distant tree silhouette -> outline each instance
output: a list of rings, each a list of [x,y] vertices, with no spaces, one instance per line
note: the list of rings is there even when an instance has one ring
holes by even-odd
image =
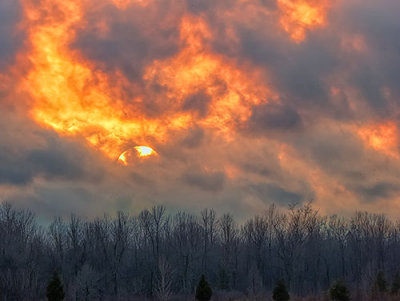
[[[290,300],[290,296],[286,287],[286,286],[285,282],[281,279],[280,281],[279,279],[273,291],[273,300],[278,301],[286,301]]]
[[[57,272],[54,272],[52,277],[48,284],[47,288],[47,292],[46,294],[48,301],[60,301],[64,300],[64,295],[65,297],[63,286]]]
[[[57,218],[43,230],[32,211],[13,208],[9,203],[0,203],[0,300],[37,300],[46,299],[46,288],[52,276],[47,270],[62,266],[66,272],[58,275],[67,300],[67,283],[70,293],[75,293],[76,300],[111,300],[127,292],[135,292],[139,298],[151,293],[155,298],[172,300],[193,292],[203,272],[211,286],[210,276],[214,274],[213,283],[219,289],[225,289],[224,295],[230,296],[232,288],[243,294],[249,294],[249,298],[264,297],[265,291],[275,287],[274,279],[285,278],[290,297],[295,298],[289,290],[289,284],[296,288],[296,293],[304,297],[311,292],[322,294],[326,283],[332,284],[330,279],[346,279],[347,288],[357,287],[360,300],[382,300],[390,293],[393,300],[400,297],[400,277],[393,274],[378,274],[375,266],[395,267],[400,265],[400,244],[394,244],[377,258],[386,237],[395,242],[400,242],[400,232],[395,222],[380,214],[356,212],[352,217],[326,216],[306,205],[295,208],[279,209],[272,204],[267,211],[241,224],[235,221],[229,213],[216,218],[213,211],[204,213],[200,216],[182,211],[177,213],[168,213],[158,206],[131,215],[119,213],[88,220],[74,216],[66,219]],[[55,287],[62,287],[53,283],[49,287],[49,300],[62,300],[62,295],[52,299]],[[307,281],[304,280],[303,266],[308,266]],[[321,257],[324,250],[329,250],[329,256]],[[370,279],[369,287],[365,288],[365,279]],[[34,279],[45,279],[44,283]],[[53,260],[43,260],[47,256]],[[277,288],[276,297],[280,299]]]
[[[206,280],[204,275],[202,275],[196,289],[196,300],[199,301],[209,301],[211,298],[212,294],[212,290]]]
[[[227,290],[229,287],[229,280],[228,275],[225,269],[221,269],[219,275],[219,279],[218,288],[222,290]]]
[[[400,291],[400,274],[398,273],[396,273],[393,278],[392,284],[390,292],[393,295],[399,295]]]
[[[350,294],[349,290],[344,282],[340,280],[336,280],[332,285],[329,290],[329,296],[331,300],[338,301],[349,301],[350,299]]]

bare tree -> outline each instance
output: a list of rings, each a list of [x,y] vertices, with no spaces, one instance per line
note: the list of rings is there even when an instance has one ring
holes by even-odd
[[[207,274],[208,269],[209,253],[209,249],[214,247],[214,244],[216,232],[216,228],[217,224],[215,211],[212,209],[204,209],[201,213],[201,224],[203,235],[203,253],[202,257],[203,273]]]
[[[288,283],[293,294],[322,294],[336,279],[344,279],[354,291],[355,295],[364,300],[380,270],[389,283],[400,270],[400,222],[391,220],[384,215],[359,212],[350,217],[323,216],[309,204],[287,209],[270,206],[265,213],[255,216],[239,225],[229,213],[217,218],[213,209],[205,209],[198,215],[180,212],[171,216],[163,206],[156,206],[132,216],[122,212],[88,221],[72,214],[67,220],[59,217],[46,227],[39,226],[30,211],[16,209],[6,202],[0,206],[0,300],[40,300],[44,298],[47,280],[55,269],[62,275],[67,300],[122,300],[135,296],[143,299],[145,295],[163,300],[177,294],[192,295],[200,274],[206,273],[211,286],[225,290],[234,289],[253,296],[272,290],[277,279],[283,278]]]
[[[170,297],[172,293],[173,271],[173,270],[170,264],[167,259],[163,256],[161,256],[159,260],[158,267],[159,271],[158,280],[156,288],[156,295],[158,299],[162,301],[169,300]]]

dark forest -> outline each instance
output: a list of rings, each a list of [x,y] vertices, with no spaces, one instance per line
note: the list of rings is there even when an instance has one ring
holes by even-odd
[[[65,300],[188,300],[194,300],[194,295],[200,276],[204,275],[213,291],[213,300],[271,300],[272,292],[277,282],[284,282],[292,300],[305,297],[328,298],[329,288],[339,281],[349,288],[353,300],[377,300],[378,296],[395,296],[399,292],[400,282],[398,273],[400,269],[400,223],[389,219],[385,215],[357,212],[347,218],[336,216],[323,216],[309,204],[280,209],[273,205],[268,210],[242,223],[237,223],[231,214],[217,215],[213,209],[205,209],[198,214],[179,212],[170,214],[164,206],[157,206],[134,215],[122,212],[109,216],[88,220],[72,215],[68,218],[56,218],[47,226],[39,226],[32,211],[15,209],[9,203],[3,203],[0,208],[0,300],[45,300],[46,288],[53,274],[58,272],[65,294]]]

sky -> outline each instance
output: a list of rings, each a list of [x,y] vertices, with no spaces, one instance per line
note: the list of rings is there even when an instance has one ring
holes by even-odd
[[[399,150],[400,74],[400,1],[395,0],[27,0],[1,0],[0,5],[0,198],[18,207],[29,208],[44,217],[74,213],[90,217],[118,210],[136,211],[163,203],[168,209],[196,211],[206,207],[244,217],[259,214],[274,202],[279,207],[310,202],[324,214],[348,214],[357,210],[381,212],[394,216],[400,213],[400,154]]]

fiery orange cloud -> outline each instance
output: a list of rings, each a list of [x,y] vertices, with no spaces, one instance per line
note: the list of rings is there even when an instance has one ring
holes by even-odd
[[[252,107],[258,104],[268,102],[276,97],[270,89],[263,84],[260,75],[253,66],[251,73],[244,71],[235,66],[234,62],[213,53],[208,45],[208,40],[213,37],[207,25],[201,18],[184,18],[181,24],[181,39],[182,49],[175,57],[162,61],[156,61],[148,67],[144,78],[149,81],[156,81],[161,85],[167,87],[169,96],[176,100],[174,105],[178,107],[191,95],[202,92],[211,97],[208,114],[197,122],[203,126],[216,129],[229,138],[235,124],[245,122],[250,117]]]
[[[121,149],[126,141],[133,140],[143,140],[144,133],[151,135],[157,133],[160,137],[164,134],[162,122],[155,120],[147,120],[135,114],[134,110],[127,108],[122,99],[119,90],[125,79],[118,73],[110,75],[95,70],[93,65],[79,56],[79,54],[69,49],[68,45],[74,40],[76,29],[84,24],[83,17],[84,13],[82,1],[41,1],[40,5],[33,1],[27,0],[24,6],[29,32],[29,37],[32,47],[29,57],[32,65],[31,69],[23,83],[24,88],[30,92],[34,99],[32,110],[32,116],[38,123],[52,128],[62,134],[79,134],[85,137],[87,141],[112,158],[121,153]],[[171,116],[171,121],[177,118]]]
[[[362,127],[358,131],[359,135],[366,145],[373,149],[381,152],[387,155],[392,157],[399,158],[398,147],[398,134],[399,134],[397,126],[394,122],[388,122],[381,124],[374,124]]]
[[[74,40],[77,28],[84,26],[83,16],[85,12],[81,1],[56,1],[42,0],[39,6],[35,1],[27,0],[24,4],[25,13],[31,48],[29,55],[32,67],[23,83],[23,87],[30,92],[34,99],[32,107],[32,116],[38,123],[51,128],[62,134],[79,134],[86,138],[89,143],[102,151],[111,158],[118,156],[126,143],[132,141],[145,142],[147,136],[157,136],[160,140],[165,135],[168,127],[176,127],[184,126],[187,120],[180,115],[171,114],[166,118],[158,120],[146,118],[133,107],[128,107],[124,102],[120,91],[126,80],[120,73],[108,74],[98,71],[92,63],[84,59],[76,52],[69,49],[68,45]]]
[[[119,158],[127,145],[134,143],[146,143],[150,136],[153,141],[163,141],[170,131],[189,127],[195,121],[202,125],[219,129],[227,137],[235,124],[245,121],[250,117],[252,105],[267,101],[273,95],[260,78],[256,71],[249,72],[243,71],[233,62],[211,52],[206,43],[213,36],[206,23],[199,18],[187,17],[182,20],[180,28],[182,50],[174,57],[161,61],[155,61],[146,69],[144,80],[150,87],[154,81],[168,89],[163,98],[172,100],[167,112],[157,118],[149,118],[141,110],[140,104],[146,99],[137,98],[129,101],[129,106],[122,93],[124,85],[139,90],[134,83],[129,82],[120,72],[106,73],[99,71],[93,63],[82,56],[78,51],[70,49],[69,45],[75,40],[77,30],[85,27],[85,2],[77,0],[66,1],[44,0],[39,1],[24,0],[25,25],[28,29],[29,39],[31,47],[28,56],[32,66],[21,86],[33,96],[31,113],[34,120],[40,124],[51,128],[63,135],[81,135],[92,145],[112,159]],[[207,116],[199,116],[194,112],[181,110],[186,97],[201,91],[205,92],[211,99]],[[122,8],[133,1],[115,1]]]
[[[332,1],[326,0],[278,0],[278,5],[281,12],[280,23],[283,28],[295,42],[300,42],[304,40],[308,30],[325,26],[327,22],[327,12],[329,8],[329,3]]]

